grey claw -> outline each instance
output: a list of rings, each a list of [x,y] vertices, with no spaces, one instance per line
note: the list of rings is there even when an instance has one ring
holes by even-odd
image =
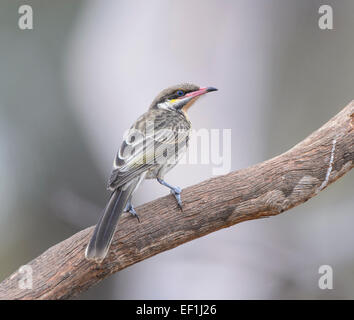
[[[130,204],[128,204],[125,209],[124,211],[128,212],[134,217],[137,219],[140,224],[140,220],[139,216],[132,205]]]
[[[183,210],[182,202],[180,192],[181,194],[181,188],[177,187],[174,187],[176,188],[170,190],[170,191],[174,196],[176,199],[178,205],[181,210]]]
[[[131,208],[129,211],[132,215],[133,216],[137,219],[140,224],[140,219],[138,214],[137,213],[134,208]]]
[[[171,193],[173,194],[176,199],[177,202],[179,207],[180,207],[181,211],[183,211],[182,208],[182,202],[180,194],[182,190],[181,189],[180,187],[175,187],[167,183],[161,178],[158,177],[157,180],[159,183],[169,188]]]

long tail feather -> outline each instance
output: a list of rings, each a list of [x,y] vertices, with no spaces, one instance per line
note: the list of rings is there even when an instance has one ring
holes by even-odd
[[[113,235],[120,216],[123,212],[130,195],[131,195],[132,189],[130,186],[125,191],[120,188],[114,191],[104,210],[104,212],[97,224],[95,228],[92,236],[88,245],[86,249],[85,255],[86,259],[93,260],[100,262],[104,259],[107,253],[113,238]]]

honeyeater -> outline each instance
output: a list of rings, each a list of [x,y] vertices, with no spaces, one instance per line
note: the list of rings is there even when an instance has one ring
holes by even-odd
[[[172,86],[160,92],[153,101],[147,112],[138,118],[128,131],[114,160],[112,172],[108,182],[108,189],[112,192],[110,198],[87,246],[85,254],[87,259],[101,262],[105,257],[109,249],[118,220],[124,211],[128,211],[139,220],[138,216],[131,202],[132,195],[143,179],[156,179],[161,184],[169,188],[171,192],[175,197],[180,208],[182,208],[181,189],[173,186],[164,181],[164,175],[175,166],[188,147],[188,143],[191,130],[191,123],[188,118],[187,111],[198,98],[209,92],[218,90],[212,87],[200,87],[193,84],[186,83],[179,85]]]

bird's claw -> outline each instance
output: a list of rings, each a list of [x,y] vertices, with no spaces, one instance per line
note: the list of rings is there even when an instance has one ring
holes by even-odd
[[[159,183],[169,188],[170,189],[170,193],[172,193],[176,199],[176,200],[181,211],[183,211],[182,207],[181,192],[182,191],[180,187],[175,187],[171,185],[166,182],[161,178],[158,177],[157,180]]]
[[[139,224],[140,223],[140,219],[138,214],[137,213],[135,209],[131,203],[128,203],[124,211],[128,212],[134,217],[138,220]]]
[[[170,193],[174,195],[175,198],[180,209],[183,210],[181,196],[181,191],[182,191],[180,187],[174,187],[174,188],[170,190]]]

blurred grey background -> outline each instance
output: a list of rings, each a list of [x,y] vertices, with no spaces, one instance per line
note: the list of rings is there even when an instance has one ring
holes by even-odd
[[[115,153],[121,142],[122,134],[140,114],[144,112],[158,92],[169,85],[187,81],[218,87],[219,91],[200,102],[189,112],[194,128],[232,129],[232,170],[243,168],[284,152],[326,122],[354,98],[354,40],[354,1],[327,1],[334,13],[334,30],[320,30],[318,26],[319,8],[324,1],[292,0],[233,0],[68,1],[27,1],[1,0],[0,8],[0,280],[56,243],[89,226],[95,224],[108,197],[105,187]],[[141,262],[110,277],[78,298],[105,299],[245,299],[354,298],[353,172],[351,172],[310,201],[288,212],[272,218],[247,222],[217,232]],[[212,177],[212,165],[186,165],[177,166],[168,176],[168,182],[184,187]],[[146,181],[136,194],[134,203],[138,205],[169,193],[155,181]],[[30,3],[34,14],[34,30],[18,29],[18,6]],[[334,273],[334,290],[320,290],[318,286],[320,265],[331,265]]]

